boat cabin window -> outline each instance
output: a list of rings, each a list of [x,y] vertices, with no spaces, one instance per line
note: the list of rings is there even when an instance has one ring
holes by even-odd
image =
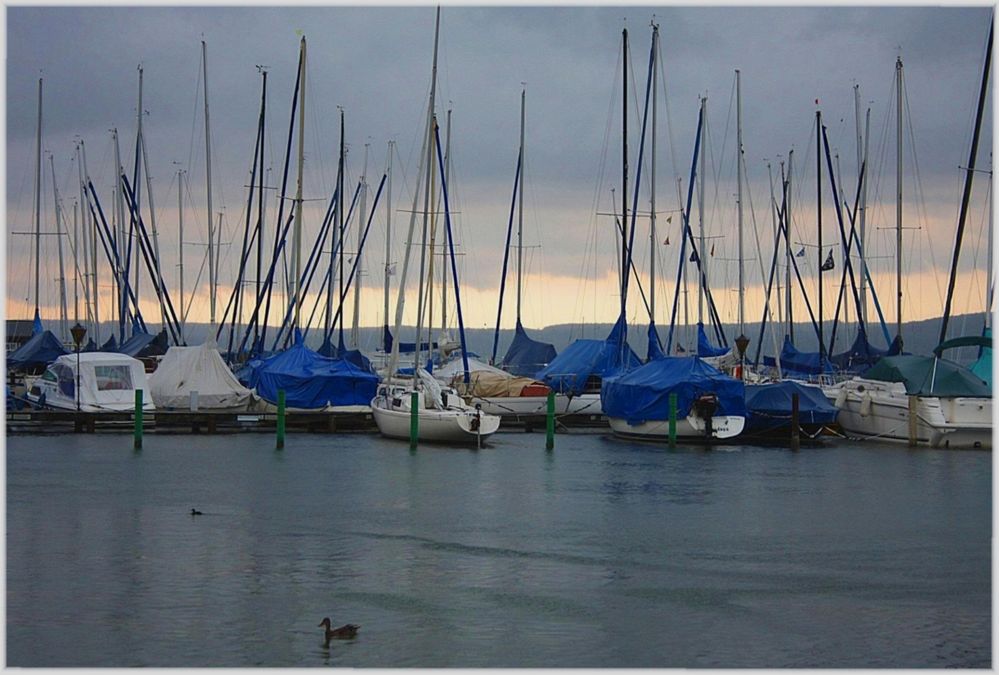
[[[58,387],[61,393],[66,396],[71,398],[75,396],[75,374],[72,368],[61,364],[53,364],[49,369],[58,377]]]
[[[52,368],[48,368],[50,369],[46,369],[42,376],[42,380],[50,382],[57,382],[58,378],[56,374],[53,372]]]
[[[95,365],[94,367],[98,391],[127,390],[133,389],[131,374],[131,368],[127,365]]]

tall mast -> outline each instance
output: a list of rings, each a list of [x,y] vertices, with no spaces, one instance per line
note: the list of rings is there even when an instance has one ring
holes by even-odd
[[[791,246],[792,209],[791,209],[793,193],[792,189],[793,175],[793,148],[788,152],[787,169],[787,178],[784,186],[785,192],[784,200],[785,204],[785,211],[784,215],[785,225],[786,276],[785,284],[786,292],[786,313],[788,330],[787,334],[793,344],[794,338],[793,310],[791,278],[792,261],[791,257],[793,253]]]
[[[50,154],[50,166],[51,170],[55,216],[55,231],[57,243],[59,277],[58,281],[60,334],[63,341],[68,341],[67,308],[67,299],[65,279],[65,271],[62,240],[64,226],[59,198],[54,163],[54,156]]]
[[[441,247],[441,295],[442,299],[441,304],[441,335],[443,336],[447,330],[447,291],[448,285],[447,281],[448,277],[447,270],[447,247],[445,245]],[[452,110],[450,104],[447,114],[445,151],[444,158],[444,170],[446,186],[450,189],[451,183],[451,128]]]
[[[436,13],[431,87],[428,108],[427,126],[425,130],[426,169],[427,173],[424,188],[423,234],[420,247],[420,264],[418,298],[416,341],[414,353],[414,374],[420,366],[420,360],[423,320],[423,291],[426,257],[426,240],[428,213],[430,202],[430,185],[433,168],[433,131],[436,124],[435,115],[435,104],[437,77],[440,8],[438,5]]]
[[[146,181],[150,220],[156,282],[155,286],[161,315],[161,325],[166,327],[166,308],[163,293],[163,288],[157,228],[151,179],[143,133],[140,137],[144,173]]]
[[[345,266],[344,223],[344,208],[346,201],[344,191],[345,175],[345,111],[341,106],[340,111],[340,138],[337,179],[338,183],[337,192],[338,196],[336,209],[337,221],[337,236],[339,256],[339,284],[338,305],[342,307],[342,301],[344,297],[344,270]],[[344,345],[343,330],[343,312],[341,309],[339,324],[339,338],[338,345]],[[330,288],[332,287],[332,276]]]
[[[522,286],[523,231],[523,204],[524,198],[523,193],[524,189],[523,183],[525,148],[526,87],[522,88],[521,106],[519,162],[521,169],[521,179],[518,185],[518,220],[517,243],[517,297],[516,320],[518,326],[521,322]]]
[[[264,155],[266,146],[265,139],[266,96],[267,80],[267,70],[261,66],[262,84],[261,111],[260,116],[260,134],[258,190],[258,211],[256,257],[256,278],[255,297],[260,299],[263,270],[263,252],[265,229],[265,173],[264,168],[265,164]],[[257,345],[260,327],[259,321],[254,323],[254,335],[253,344]]]
[[[134,265],[134,291],[137,308],[139,301],[141,260],[141,247],[139,243],[138,223],[141,213],[141,208],[140,155],[143,148],[141,143],[142,133],[142,106],[143,84],[143,69],[140,64],[138,68],[139,78],[136,144],[132,186],[134,201],[134,216],[130,218],[130,239],[134,240],[134,250],[135,254]]]
[[[119,343],[125,341],[125,325],[128,312],[128,299],[127,286],[128,282],[125,265],[127,261],[126,257],[123,195],[120,183],[120,178],[123,172],[120,157],[120,149],[117,128],[113,128],[112,132],[115,157],[115,209],[117,220],[118,278],[119,308]]]
[[[184,241],[183,218],[183,169],[178,169],[178,219],[179,247],[178,254],[179,258],[178,271],[179,300],[180,306],[180,336],[182,343],[186,342],[184,335],[184,329],[186,322],[184,282]]]
[[[90,233],[91,239],[90,253],[91,257],[91,262],[93,301],[93,320],[94,340],[99,346],[100,342],[99,286],[98,281],[97,252],[97,244],[98,236],[96,218],[90,217],[84,220],[89,221],[91,225]],[[82,169],[81,178],[81,203],[89,205],[89,201],[86,197],[86,185],[84,181],[89,182],[89,174],[87,166],[84,142],[81,138],[79,145]]]
[[[202,49],[205,131],[206,163],[206,192],[207,202],[209,286],[210,298],[210,323],[214,327],[216,323],[215,272],[213,241],[213,218],[214,218],[211,187],[212,182],[211,161],[210,124],[207,75],[207,53],[206,42],[201,40]]]
[[[39,77],[38,84],[38,97],[36,142],[35,204],[34,216],[35,234],[34,283],[34,318],[39,319],[40,283],[40,262],[41,252],[40,248],[41,236],[41,194],[42,190],[41,175],[41,143],[42,121],[42,92],[43,80]]]
[[[817,169],[816,182],[816,209],[818,252],[817,256],[818,264],[818,328],[820,363],[820,369],[824,366],[823,359],[825,352],[823,314],[823,285],[822,280],[823,268],[822,212],[821,183],[822,178],[821,161],[821,137],[822,127],[820,110],[816,110],[816,165]]]
[[[903,65],[899,55],[896,62],[896,91],[897,113],[897,132],[896,141],[897,145],[896,162],[896,288],[897,295],[896,318],[896,335],[901,336],[902,312],[902,174],[902,83]]]
[[[304,127],[306,78],[306,40],[303,34],[300,45],[301,56],[300,65],[300,75],[301,85],[299,93],[298,158],[294,227],[293,234],[293,257],[291,285],[293,292],[294,314],[294,328],[300,328],[301,288],[300,289],[301,263],[303,188],[304,149]]]
[[[392,233],[391,222],[392,202],[391,197],[392,163],[394,148],[394,141],[388,141],[387,180],[386,223],[385,257],[384,270],[384,305],[383,309],[384,325],[387,330],[389,319],[389,301],[391,261],[391,239]],[[387,344],[383,343],[383,351],[387,348]]]
[[[357,246],[355,254],[354,295],[353,319],[351,337],[352,347],[359,350],[359,323],[361,296],[362,268],[362,245],[364,229],[364,225],[367,221],[366,203],[367,191],[366,173],[367,171],[369,144],[365,142],[365,148],[363,168],[361,179],[360,207],[357,231]]]
[[[656,190],[657,110],[657,90],[658,78],[656,77],[658,61],[658,47],[659,27],[653,22],[652,50],[653,54],[652,73],[652,121],[651,144],[651,183],[650,206],[650,274],[649,278],[650,296],[650,323],[655,323],[656,260],[656,242],[657,238],[656,227]]]
[[[75,149],[78,172],[79,201],[82,220],[82,238],[78,238],[78,233],[73,234],[78,248],[82,242],[82,249],[83,265],[82,278],[84,297],[84,309],[85,321],[90,322],[93,316],[91,312],[89,262],[88,243],[89,237],[86,226],[88,222],[85,209],[85,184],[83,180],[83,170],[80,150],[81,144],[77,143]],[[76,227],[76,222],[74,222],[74,230]]]
[[[742,131],[741,82],[741,75],[740,70],[736,69],[737,150],[737,194],[738,252],[738,319],[740,336],[744,336],[745,293],[744,282],[744,242],[743,219],[742,172],[743,144]]]
[[[73,316],[74,324],[79,322],[79,288],[80,274],[78,248],[80,243],[79,232],[78,205],[74,199],[73,208],[73,252],[75,273],[73,279],[73,287],[74,309]]]
[[[622,30],[623,40],[622,114],[622,243],[621,306],[620,317],[626,316],[626,297],[627,281],[629,272],[628,265],[628,211],[627,207],[628,187],[628,156],[627,133],[627,84],[628,62],[628,36],[627,27]]]
[[[703,283],[706,278],[705,239],[705,214],[704,210],[706,169],[705,160],[707,153],[702,150],[700,154],[700,179],[697,183],[698,191],[699,217],[699,246],[697,266],[700,271],[698,275],[698,323],[703,324],[704,287]],[[701,97],[701,114],[706,123],[706,97]]]

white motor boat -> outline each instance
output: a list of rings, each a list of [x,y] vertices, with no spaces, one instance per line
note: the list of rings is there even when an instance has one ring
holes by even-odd
[[[156,410],[150,394],[143,362],[129,356],[116,353],[88,352],[78,354],[69,354],[58,357],[31,386],[26,396],[31,403],[45,407],[67,410],[80,410],[85,412],[124,411],[135,410],[135,390],[143,390],[143,411]]]

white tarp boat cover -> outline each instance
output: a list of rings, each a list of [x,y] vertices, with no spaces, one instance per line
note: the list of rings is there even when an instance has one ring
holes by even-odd
[[[154,373],[149,378],[150,391],[157,408],[191,409],[191,392],[198,391],[198,409],[245,409],[251,401],[252,395],[249,389],[241,385],[223,360],[212,340],[201,345],[184,347],[178,346],[170,347]]]
[[[49,384],[44,389],[47,404],[53,407],[65,409],[76,409],[76,398],[77,364],[79,358],[79,402],[82,410],[90,412],[104,410],[130,410],[134,408],[136,390],[143,390],[145,398],[143,408],[149,410],[151,406],[146,395],[149,390],[146,374],[142,362],[126,355],[100,352],[61,355],[48,368],[41,379]]]

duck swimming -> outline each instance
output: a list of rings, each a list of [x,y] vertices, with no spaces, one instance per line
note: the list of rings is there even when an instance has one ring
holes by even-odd
[[[192,507],[190,514],[191,516],[195,516],[202,515],[204,514],[200,511],[193,508]]]
[[[318,627],[325,627],[325,638],[327,641],[331,639],[348,639],[356,637],[358,630],[361,626],[353,624],[348,624],[335,628],[331,628],[331,620],[327,617],[322,620]]]

